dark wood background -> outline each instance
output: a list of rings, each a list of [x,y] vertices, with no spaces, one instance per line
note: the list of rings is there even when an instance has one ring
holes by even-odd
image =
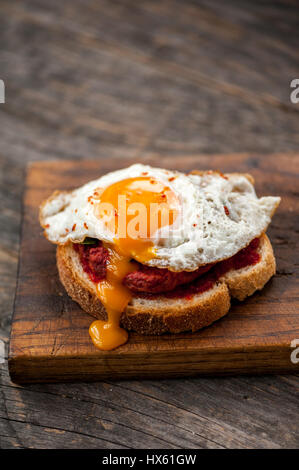
[[[298,2],[208,1],[131,1],[35,0],[30,1],[0,0],[0,77],[6,83],[6,103],[0,105],[0,195],[1,213],[0,270],[1,274],[0,297],[0,339],[8,343],[17,267],[21,210],[21,198],[25,166],[28,161],[54,159],[83,159],[123,157],[141,160],[148,157],[173,157],[173,164],[184,155],[242,152],[250,152],[254,165],[273,165],[273,152],[295,152],[299,150],[299,106],[290,102],[290,81],[298,76]],[[10,381],[5,363],[0,380],[0,447],[97,448],[134,447],[168,448],[223,447],[298,447],[298,376],[215,378],[112,382],[85,384],[15,386]]]

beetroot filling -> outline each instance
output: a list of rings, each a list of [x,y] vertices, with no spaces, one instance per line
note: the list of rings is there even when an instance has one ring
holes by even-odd
[[[260,256],[258,250],[260,239],[256,237],[249,245],[230,258],[216,264],[210,264],[199,268],[195,271],[191,272],[184,271],[180,272],[173,272],[166,269],[161,269],[140,264],[138,270],[130,273],[124,278],[123,282],[132,292],[136,293],[140,296],[148,298],[155,298],[158,294],[162,294],[169,298],[191,298],[193,295],[201,293],[211,289],[221,276],[232,269],[239,269],[253,265],[260,261]],[[89,276],[92,281],[97,283],[106,278],[106,268],[109,257],[108,251],[99,240],[95,243],[90,245],[78,244],[72,244],[79,255],[83,269]]]
[[[101,281],[106,278],[106,266],[109,256],[108,250],[102,246],[102,242],[98,241],[96,243],[91,245],[77,244],[73,244],[74,248],[79,255],[82,266],[84,271],[88,274],[90,278],[93,282],[97,283]]]
[[[139,270],[132,272],[125,276],[123,283],[132,291],[136,293],[143,292],[154,294],[172,291],[179,285],[190,283],[209,270],[210,270],[213,265],[211,264],[201,267],[194,271],[190,272],[185,271],[179,272],[173,272],[166,269],[161,269],[140,264]]]

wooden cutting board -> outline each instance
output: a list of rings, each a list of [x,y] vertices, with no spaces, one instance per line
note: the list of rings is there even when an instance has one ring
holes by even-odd
[[[210,375],[250,373],[299,372],[299,364],[293,364],[290,359],[291,341],[299,337],[298,269],[299,265],[298,239],[299,235],[299,208],[298,195],[299,155],[275,155],[256,158],[248,155],[218,155],[175,158],[153,157],[142,161],[155,165],[186,171],[193,169],[220,169],[224,172],[236,171],[252,173],[256,180],[258,195],[281,195],[282,202],[274,218],[269,233],[277,257],[278,273],[262,291],[242,302],[235,302],[228,315],[211,326],[196,333],[185,333],[176,335],[142,336],[132,333],[127,344],[114,351],[102,352],[94,348],[89,338],[88,327],[93,319],[68,297],[59,281],[55,260],[55,247],[44,238],[38,222],[38,205],[56,189],[71,189],[112,170],[124,167],[135,161],[126,159],[99,159],[95,161],[38,162],[29,166],[25,185],[19,269],[9,355],[9,368],[12,380],[18,383],[35,382],[48,382],[85,381],[103,379],[169,377],[201,374]]]

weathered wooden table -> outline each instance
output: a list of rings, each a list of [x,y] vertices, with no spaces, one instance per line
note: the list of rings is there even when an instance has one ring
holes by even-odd
[[[290,81],[298,75],[298,8],[293,1],[265,5],[255,2],[133,1],[23,1],[1,0],[0,77],[6,84],[6,104],[0,104],[1,226],[0,257],[1,283],[0,339],[8,344],[17,266],[23,175],[26,162],[35,160],[127,157],[142,160],[148,156],[168,157],[173,155],[173,160],[201,153],[250,152],[255,166],[266,160],[271,167],[270,153],[299,151],[299,106],[290,102]],[[0,370],[0,447],[96,448],[265,447],[298,447],[298,376],[277,376],[109,382],[85,384],[15,386],[10,381],[5,363]],[[280,275],[289,276],[285,269]]]

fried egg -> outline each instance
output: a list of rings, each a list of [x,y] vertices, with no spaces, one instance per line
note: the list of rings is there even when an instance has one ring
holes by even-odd
[[[41,224],[49,241],[59,244],[82,242],[86,237],[96,238],[111,246],[117,246],[119,252],[124,253],[134,259],[150,266],[178,271],[186,270],[191,271],[202,265],[230,257],[249,244],[253,238],[260,236],[266,229],[280,201],[279,197],[257,197],[250,178],[239,174],[225,175],[214,172],[204,172],[200,174],[185,174],[140,164],[135,164],[127,168],[112,172],[70,192],[56,192],[42,205],[40,214]],[[153,219],[151,208],[163,206],[166,216],[158,209],[153,230],[150,223]],[[113,214],[105,212],[105,203],[113,207]],[[126,208],[119,207],[120,199]],[[133,235],[128,234],[130,228]]]

